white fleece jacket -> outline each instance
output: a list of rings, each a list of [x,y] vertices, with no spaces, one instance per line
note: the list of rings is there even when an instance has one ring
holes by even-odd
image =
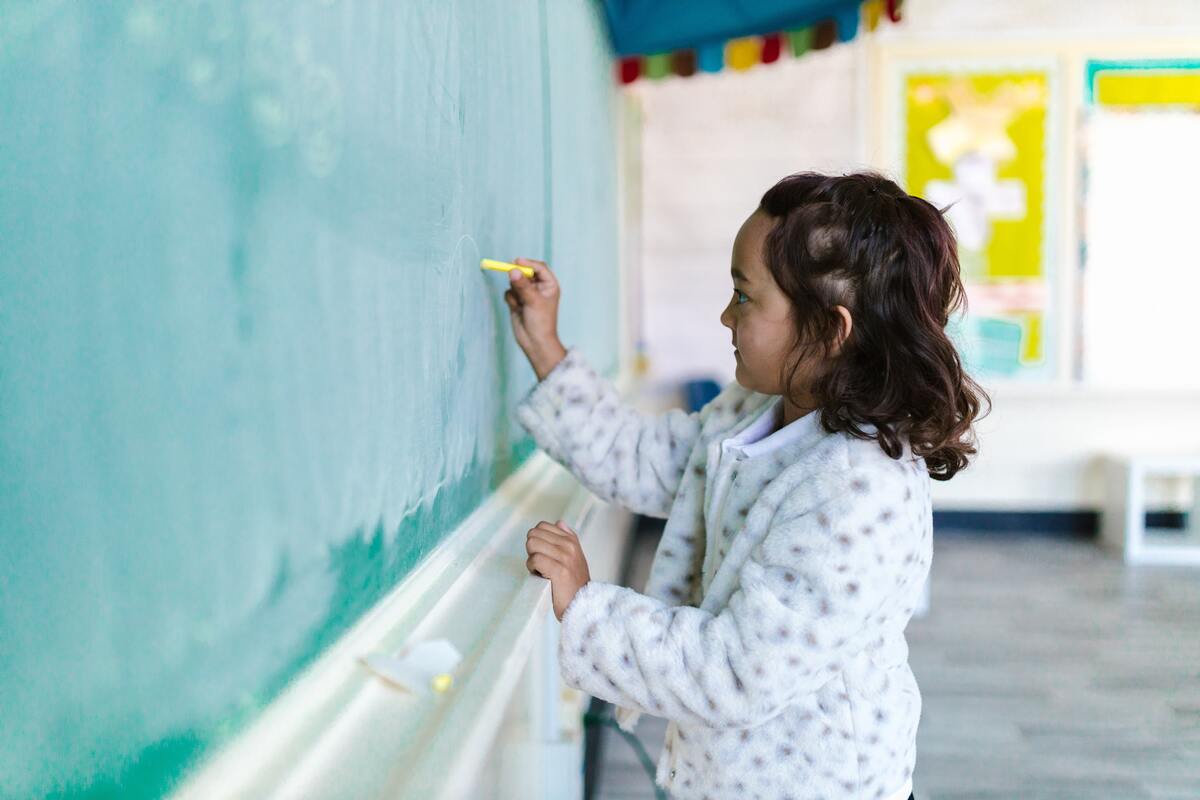
[[[622,402],[613,384],[594,370],[576,347],[521,400],[515,415],[543,449],[600,498],[666,521],[645,593],[593,580],[580,589],[564,613],[560,634],[559,662],[565,683],[617,705],[622,727],[630,731],[642,711],[671,720],[655,780],[675,798],[759,800],[908,797],[922,700],[907,658],[905,630],[928,574],[932,556],[931,483],[922,458],[913,456],[906,441],[901,459],[890,459],[876,442],[824,431],[815,411],[795,422],[801,429],[779,448],[741,459],[721,459],[721,442],[746,428],[775,398],[731,383],[697,413],[672,410],[653,416]],[[720,510],[712,506],[713,486],[728,484]]]

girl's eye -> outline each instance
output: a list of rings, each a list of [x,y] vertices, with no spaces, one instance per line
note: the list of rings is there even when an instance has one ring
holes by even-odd
[[[735,297],[745,297],[748,302],[749,297],[739,290],[735,289],[734,290]],[[738,304],[742,304],[743,301],[739,301]]]

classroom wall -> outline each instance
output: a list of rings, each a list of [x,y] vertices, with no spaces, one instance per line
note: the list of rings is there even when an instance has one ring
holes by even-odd
[[[910,0],[903,5],[904,22],[894,27],[885,23],[877,35],[752,70],[656,81],[640,80],[626,90],[638,97],[644,117],[644,346],[649,360],[648,389],[661,407],[680,403],[679,382],[698,377],[732,381],[734,369],[730,333],[717,319],[733,290],[728,274],[732,239],[763,193],[778,178],[803,169],[842,172],[880,164],[869,144],[875,119],[868,74],[870,49],[884,42],[951,41],[965,36],[992,41],[1072,36],[1124,42],[1174,37],[1200,44],[1200,6],[1193,2],[1132,3],[1110,0],[1083,5],[1039,0],[984,4],[962,0]],[[1109,450],[1200,451],[1200,397],[1194,389],[1162,390],[1139,385],[1093,388],[1072,378],[1071,316],[1065,318],[1063,376],[1055,385],[1020,387],[982,378],[995,403],[991,415],[977,423],[981,453],[972,466],[949,482],[934,482],[934,501],[938,509],[1090,510],[1102,508],[1107,489],[1097,456]],[[1073,314],[1078,248],[1066,241],[1060,266],[1066,314]],[[1064,217],[1074,212],[1073,198],[1067,196]],[[1143,346],[1154,348],[1152,335]]]
[[[512,338],[503,275],[479,270],[480,256],[545,258],[563,282],[562,335],[610,377],[618,368],[616,90],[602,8],[595,0],[279,2],[43,2],[5,7],[0,25],[0,644],[0,796],[158,797],[189,767],[254,719],[288,682],[380,600],[534,451],[511,411],[536,378]]]

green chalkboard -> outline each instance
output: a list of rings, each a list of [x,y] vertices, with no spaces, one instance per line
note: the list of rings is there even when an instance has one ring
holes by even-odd
[[[513,341],[503,297],[507,277],[478,269],[479,257],[548,259],[564,283],[561,335],[612,377],[617,359],[616,91],[602,10],[587,0],[403,0],[96,2],[41,0],[0,6],[0,737],[0,792],[11,797],[153,797],[167,792],[189,768],[240,729],[494,490],[534,448],[511,411],[536,378]]]

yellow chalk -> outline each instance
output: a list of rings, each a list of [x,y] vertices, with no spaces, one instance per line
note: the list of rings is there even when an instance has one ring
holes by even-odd
[[[434,691],[439,693],[443,693],[449,689],[452,684],[452,676],[447,673],[442,673],[437,675],[432,679],[431,684]]]
[[[535,273],[533,268],[521,265],[484,258],[480,263],[481,269],[488,269],[507,273],[513,269],[518,269],[528,278],[534,277]]]

